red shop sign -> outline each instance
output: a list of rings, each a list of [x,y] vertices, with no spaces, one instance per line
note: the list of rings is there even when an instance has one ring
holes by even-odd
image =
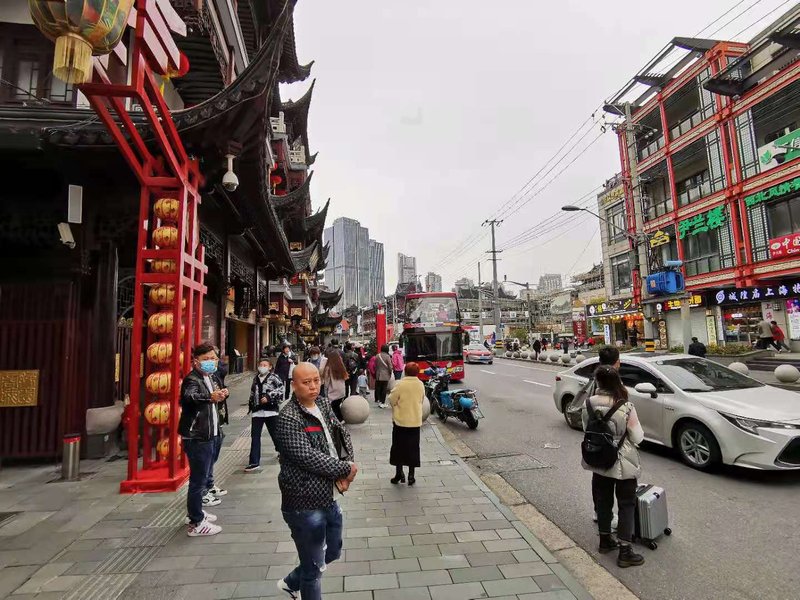
[[[795,233],[772,239],[769,242],[770,254],[771,258],[778,258],[800,254],[800,233]]]

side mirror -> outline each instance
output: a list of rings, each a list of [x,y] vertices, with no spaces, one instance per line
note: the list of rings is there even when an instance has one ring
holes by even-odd
[[[655,386],[651,383],[638,383],[634,388],[638,393],[645,394],[649,394],[653,398],[657,398],[657,390]]]

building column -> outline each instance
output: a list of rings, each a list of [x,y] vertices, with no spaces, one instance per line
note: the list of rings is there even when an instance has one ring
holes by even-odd
[[[689,299],[687,298],[681,302],[680,313],[681,313],[682,335],[683,340],[684,352],[688,351],[689,346],[692,342],[691,308]]]

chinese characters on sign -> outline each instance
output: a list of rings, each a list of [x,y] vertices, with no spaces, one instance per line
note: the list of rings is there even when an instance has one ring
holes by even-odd
[[[800,254],[800,233],[794,233],[782,237],[774,238],[769,241],[770,258],[778,258]]]
[[[679,222],[678,226],[679,238],[683,239],[688,235],[694,235],[711,231],[719,228],[723,226],[727,223],[727,217],[724,206],[718,206],[706,212],[690,217]]]
[[[662,312],[660,311],[678,310],[681,308],[683,300],[681,299],[670,299],[656,304],[657,311]],[[693,294],[689,299],[689,306],[693,308],[703,306],[704,302],[703,296],[699,294]]]
[[[746,207],[750,207],[766,201],[778,198],[795,192],[800,191],[800,176],[793,179],[747,196],[744,199]]]
[[[624,187],[620,185],[603,194],[600,198],[600,203],[602,206],[606,206],[624,197]]]
[[[36,406],[38,403],[38,394],[39,370],[8,370],[6,371],[0,371],[0,407],[21,407]]]
[[[764,286],[744,288],[729,288],[721,289],[716,292],[710,292],[708,298],[710,303],[721,306],[728,305],[733,305],[750,302],[758,302],[800,296],[800,279],[796,282],[779,283],[771,286]]]
[[[649,242],[651,248],[654,248],[668,244],[669,244],[670,240],[670,235],[660,229],[651,236]]]
[[[634,303],[632,299],[627,299],[623,301],[616,301],[612,300],[601,303],[586,305],[586,313],[588,317],[595,317],[629,313],[638,311],[639,307]]]

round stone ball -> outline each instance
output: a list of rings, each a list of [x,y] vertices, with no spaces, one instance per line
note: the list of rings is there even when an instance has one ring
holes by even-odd
[[[732,362],[728,367],[732,370],[741,374],[745,375],[749,374],[749,369],[745,363],[739,362]]]
[[[344,400],[341,405],[341,410],[344,420],[348,424],[359,424],[363,423],[368,419],[370,410],[370,405],[367,399],[359,395],[352,395]]]
[[[544,362],[545,362],[548,360],[549,354],[548,352],[541,352],[539,356],[539,361]]]
[[[794,383],[800,379],[800,370],[793,366],[788,364],[782,364],[777,367],[774,372],[776,378],[783,383]]]
[[[425,422],[431,414],[431,407],[429,399],[426,396],[423,400],[422,409],[422,421]]]
[[[549,357],[549,360],[554,363],[555,363],[559,362],[560,358],[560,353],[556,352],[552,352]]]
[[[505,357],[507,358],[511,358],[513,355],[514,354],[510,351],[506,351],[505,353]]]
[[[578,353],[575,358],[576,363],[578,364],[584,361],[586,358],[583,354],[579,353]]]
[[[513,352],[512,357],[515,358],[520,358],[521,354],[520,352]]]
[[[524,351],[520,353],[520,357],[524,359],[527,359],[529,355],[530,354],[526,351]]]
[[[567,354],[563,354],[561,358],[561,362],[566,365],[570,364],[572,360],[571,356]]]

